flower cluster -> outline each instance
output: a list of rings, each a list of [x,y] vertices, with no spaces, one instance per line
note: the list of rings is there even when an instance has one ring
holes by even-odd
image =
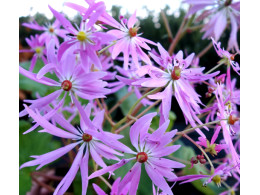
[[[235,60],[235,54],[229,53],[230,48],[239,52],[236,35],[239,21],[239,2],[225,1],[208,1],[184,0],[192,6],[186,17],[191,15],[202,9],[208,8],[199,17],[200,21],[208,16],[211,20],[201,29],[205,33],[203,38],[211,37],[213,45],[220,59],[217,65],[205,73],[205,67],[199,65],[199,57],[194,53],[187,55],[182,50],[171,55],[160,43],[156,43],[143,37],[141,31],[146,29],[140,29],[135,12],[128,18],[121,16],[118,21],[107,13],[104,1],[86,0],[87,8],[67,1],[65,5],[79,12],[81,19],[79,26],[70,22],[65,16],[49,6],[55,18],[55,23],[42,26],[35,21],[22,25],[40,32],[26,40],[31,49],[19,52],[34,52],[29,69],[19,66],[20,74],[38,83],[48,86],[51,91],[44,96],[37,95],[37,99],[29,100],[24,100],[24,109],[19,114],[20,118],[29,115],[35,124],[23,134],[29,133],[40,127],[39,132],[49,134],[61,140],[68,140],[68,144],[45,154],[30,156],[34,159],[19,166],[23,168],[37,165],[37,170],[71,152],[76,151],[68,171],[56,188],[53,194],[64,194],[69,188],[80,169],[82,185],[82,194],[86,195],[88,187],[93,187],[97,194],[106,194],[102,188],[96,184],[89,185],[90,180],[98,177],[106,180],[102,175],[109,173],[109,177],[113,174],[114,182],[111,188],[111,194],[137,194],[142,172],[146,172],[152,182],[153,194],[173,194],[173,189],[168,182],[182,181],[184,183],[200,179],[204,180],[203,185],[213,182],[218,186],[232,175],[237,181],[232,190],[239,186],[240,162],[239,151],[240,147],[239,136],[240,132],[239,115],[239,91],[236,87],[236,79],[231,79],[231,67],[239,76],[239,64]],[[173,142],[183,137],[189,139],[202,153],[188,158],[192,160],[174,157],[174,152],[182,149],[182,145],[177,145]],[[172,130],[170,113],[174,110],[171,102],[174,96],[183,114],[177,117],[183,118],[189,127],[183,130]],[[115,123],[111,114],[130,94],[138,99],[122,119]],[[108,95],[114,94],[124,87],[128,87],[128,94],[113,106],[107,105],[104,100]],[[193,170],[197,166],[203,166],[207,172],[194,175],[177,176],[175,169],[187,168],[190,163]],[[217,42],[229,22],[232,28],[227,50],[221,47],[221,43]],[[208,88],[206,96],[212,98],[207,104],[203,103],[201,96],[197,91],[197,86],[206,84]],[[131,167],[123,177],[119,177],[115,172],[122,167],[127,167]],[[226,73],[222,74],[214,70],[222,65],[227,67]],[[34,71],[38,60],[42,60],[45,65],[38,70]],[[123,129],[129,137],[131,144],[124,142]],[[159,104],[159,111],[148,113],[149,109]],[[155,131],[152,127],[154,117],[159,120]],[[194,132],[198,140],[194,141],[188,134]],[[77,124],[73,122],[78,115],[80,119]],[[210,140],[207,132],[212,132]],[[219,159],[219,153],[225,157]],[[110,125],[103,125],[106,120]],[[138,114],[142,107],[146,108]],[[94,169],[90,168],[93,161]]]

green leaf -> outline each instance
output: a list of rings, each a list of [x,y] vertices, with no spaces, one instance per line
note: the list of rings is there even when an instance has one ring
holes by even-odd
[[[31,127],[31,125],[28,121],[22,120],[20,120],[19,123],[19,166],[24,163],[28,161],[33,160],[34,159],[29,157],[32,155],[40,155],[51,151],[56,149],[60,147],[61,145],[58,141],[54,141],[51,137],[53,136],[46,133],[38,133],[36,130],[28,134],[24,135],[22,133],[27,130]],[[19,173],[19,184],[20,188],[19,189],[20,195],[26,194],[26,192],[30,191],[32,185],[31,180],[30,173],[35,170],[35,167],[26,167],[22,169],[21,169]]]
[[[129,111],[130,109],[138,99],[137,98],[135,94],[134,93],[130,95],[120,106],[120,108],[123,114],[126,115]],[[128,93],[127,88],[128,87],[123,87],[123,88],[119,90],[119,91],[115,93],[116,96],[118,101]]]

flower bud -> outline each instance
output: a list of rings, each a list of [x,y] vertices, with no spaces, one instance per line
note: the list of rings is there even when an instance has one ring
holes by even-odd
[[[197,159],[200,160],[200,159],[204,159],[204,156],[202,155],[197,155]]]
[[[205,96],[207,97],[205,98],[208,98],[212,96],[212,93],[206,92]]]
[[[199,160],[201,164],[205,164],[206,162],[206,160],[205,159],[201,159]]]

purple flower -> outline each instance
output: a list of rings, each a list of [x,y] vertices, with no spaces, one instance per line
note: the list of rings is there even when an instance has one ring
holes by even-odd
[[[121,20],[121,24],[122,25],[118,24],[118,30],[112,30],[108,31],[108,33],[116,36],[118,40],[117,39],[117,43],[113,46],[112,54],[112,58],[115,59],[121,53],[119,52],[123,52],[124,60],[124,64],[123,66],[125,70],[127,70],[129,65],[129,56],[131,55],[133,62],[134,68],[139,68],[139,61],[138,63],[139,58],[145,62],[149,64],[151,64],[151,62],[149,58],[142,50],[142,48],[148,50],[152,49],[147,45],[147,43],[155,45],[155,43],[147,39],[140,37],[141,33],[138,34],[139,27],[135,25],[137,21],[136,15],[136,11],[129,19],[130,20],[122,19]]]
[[[231,30],[230,37],[228,43],[228,50],[233,50],[235,49],[239,53],[239,49],[237,41],[237,32],[239,28],[240,20],[240,1],[225,0],[221,1],[215,0],[209,0],[205,1],[201,0],[184,0],[184,2],[188,3],[192,6],[188,14],[190,15],[195,13],[205,8],[209,8],[204,11],[199,17],[198,15],[197,21],[203,20],[204,18],[209,17],[210,17],[209,21],[205,24],[201,32],[205,32],[203,36],[203,39],[213,37],[218,41],[226,28],[229,20],[231,24]]]
[[[228,105],[226,106],[224,103],[224,101],[221,87],[218,84],[216,97],[217,99],[219,112],[218,117],[220,119],[227,119],[220,122],[223,131],[223,135],[225,143],[226,144],[228,145],[228,149],[227,147],[228,153],[232,154],[231,155],[231,162],[233,166],[236,166],[236,170],[239,174],[240,172],[239,166],[240,162],[240,158],[233,144],[232,140],[231,135],[234,135],[235,131],[233,130],[234,126],[234,125],[238,119],[235,115],[232,114],[232,111]]]
[[[145,169],[148,175],[151,179],[154,184],[164,192],[168,194],[172,194],[171,189],[164,178],[171,179],[178,177],[172,172],[174,168],[182,168],[186,166],[181,163],[164,158],[162,156],[167,156],[179,149],[180,145],[166,146],[172,141],[172,137],[176,134],[177,130],[165,133],[166,130],[169,124],[169,119],[154,132],[150,135],[148,132],[152,119],[156,114],[156,113],[147,114],[136,121],[134,125],[130,129],[130,139],[132,144],[135,148],[137,152],[135,152],[135,157],[127,159],[123,159],[119,162],[115,164],[102,169],[95,172],[89,176],[89,179],[102,175],[110,171],[113,171],[119,168],[133,160],[137,161],[122,180],[119,189],[120,192],[123,186],[127,185],[130,181],[130,187],[129,194],[136,194],[137,191],[141,173],[141,167],[143,163],[145,165]]]
[[[103,2],[98,3],[93,5],[88,8],[83,17],[81,22],[80,27],[74,28],[70,22],[61,14],[49,6],[50,9],[54,15],[60,22],[65,29],[71,34],[70,39],[62,43],[58,51],[58,60],[60,61],[64,53],[70,48],[73,52],[79,52],[82,61],[84,65],[85,71],[90,71],[91,64],[95,64],[98,68],[102,67],[99,59],[96,52],[101,49],[101,45],[109,43],[115,39],[115,37],[106,33],[102,32],[98,32],[94,26],[94,25],[98,20],[99,16],[105,11],[105,6]]]
[[[129,190],[130,185],[129,184],[131,183],[126,184],[128,185],[122,186],[122,190],[120,191],[119,192],[119,188],[121,185],[120,181],[121,179],[120,177],[116,179],[113,184],[111,190],[110,195],[127,195]],[[97,194],[98,195],[106,195],[106,194],[100,187],[93,183],[93,187]]]
[[[216,43],[216,41],[212,38],[213,45],[217,53],[222,59],[219,63],[224,63],[228,66],[230,66],[231,65],[234,71],[239,75],[240,75],[239,70],[240,72],[240,68],[238,63],[234,61],[235,54],[231,54],[227,51],[223,49],[221,49],[221,44],[220,42]]]
[[[225,180],[227,176],[231,176],[231,170],[235,168],[233,167],[228,167],[226,163],[219,166],[215,169],[213,174],[209,175],[205,174],[204,176],[203,174],[197,175],[191,175],[183,176],[169,180],[174,182],[179,181],[184,181],[179,184],[182,184],[190,182],[201,179],[206,179],[206,180],[203,184],[203,186],[205,186],[213,181],[214,181],[217,186],[219,187],[221,186],[221,182],[224,178]]]
[[[200,114],[200,108],[199,104],[203,105],[199,97],[200,97],[196,92],[190,82],[194,83],[203,81],[209,79],[218,74],[218,72],[206,75],[201,72],[205,69],[203,68],[188,68],[190,65],[194,56],[194,54],[189,55],[186,59],[183,59],[183,52],[179,51],[173,59],[164,48],[158,43],[158,47],[160,54],[160,56],[155,55],[151,52],[150,55],[162,68],[162,69],[152,66],[147,65],[143,70],[142,75],[146,71],[150,77],[142,79],[134,83],[146,87],[165,87],[164,91],[148,96],[151,99],[162,99],[161,110],[162,115],[161,119],[164,121],[168,119],[171,106],[172,93],[175,96],[180,106],[185,118],[186,122],[188,121],[193,127],[197,126],[195,121],[202,125],[200,119],[195,115]],[[197,128],[196,131],[203,137],[205,137],[201,130]]]
[[[225,144],[216,144],[215,142],[218,134],[221,128],[221,126],[217,126],[217,127],[213,136],[210,143],[206,138],[203,137],[199,137],[197,143],[198,144],[201,146],[205,147],[205,152],[209,152],[212,156],[216,156],[221,150],[227,148],[227,145]]]
[[[35,113],[35,112],[25,105],[27,111],[32,118],[40,125],[45,128],[39,132],[45,132],[58,137],[70,139],[75,141],[75,142],[45,154],[38,156],[30,156],[36,159],[25,163],[19,168],[21,168],[38,165],[37,170],[49,163],[54,161],[62,156],[67,153],[78,145],[82,144],[81,145],[69,171],[62,180],[57,187],[54,193],[59,195],[64,194],[71,184],[79,168],[80,168],[81,172],[82,184],[82,194],[86,194],[88,183],[88,165],[89,153],[95,162],[100,166],[104,168],[106,165],[100,156],[102,156],[107,159],[119,160],[120,159],[114,155],[122,156],[122,154],[114,150],[115,149],[124,152],[131,153],[132,151],[127,147],[118,141],[117,139],[124,137],[107,132],[103,131],[101,128],[104,116],[104,111],[100,112],[92,121],[89,119],[90,115],[90,105],[87,106],[85,110],[83,108],[75,97],[73,97],[73,100],[80,114],[81,118],[80,128],[76,128],[68,122],[63,118],[56,121],[66,130],[63,130],[55,126],[50,123],[43,117],[39,113]]]
[[[90,72],[86,73],[82,68],[82,65],[78,64],[75,57],[75,54],[68,52],[62,57],[61,61],[58,61],[55,54],[54,41],[51,41],[47,49],[47,55],[49,63],[44,66],[37,74],[28,71],[19,66],[20,74],[21,74],[37,82],[45,85],[59,87],[60,89],[44,97],[31,101],[33,107],[39,109],[43,106],[50,104],[54,100],[58,98],[63,92],[65,97],[68,93],[70,95],[74,94],[84,99],[91,100],[97,98],[104,98],[106,94],[111,90],[103,88],[108,84],[100,79],[104,77],[106,73],[101,71],[95,72]],[[47,73],[53,71],[58,78],[60,80],[58,81],[53,80],[44,76]]]
[[[58,36],[64,39],[65,37],[66,39],[66,34],[68,34],[68,31],[64,30],[65,29],[60,29],[61,24],[60,23],[58,20],[54,20],[56,21],[52,24],[49,23],[44,26],[40,26],[36,21],[29,23],[23,23],[22,25],[24,26],[35,30],[44,31],[39,37],[40,40],[45,42],[46,45],[48,45],[51,39],[54,39],[56,46],[59,47],[59,43]]]
[[[26,39],[27,44],[32,48],[28,50],[28,49],[19,50],[19,52],[33,52],[34,54],[32,58],[31,63],[29,70],[32,72],[35,66],[37,59],[41,58],[46,65],[47,61],[45,57],[46,53],[46,50],[44,44],[44,40],[40,40],[39,34],[38,36],[36,33],[35,37],[31,35],[30,38],[31,39],[27,38]]]

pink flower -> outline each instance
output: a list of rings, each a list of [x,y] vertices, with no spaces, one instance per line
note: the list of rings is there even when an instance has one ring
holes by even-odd
[[[61,88],[54,92],[44,97],[31,101],[33,108],[41,109],[41,107],[50,104],[53,100],[57,99],[60,95],[64,94],[64,96],[74,94],[84,99],[91,100],[97,98],[104,98],[105,94],[109,93],[110,90],[106,88],[107,83],[101,80],[107,73],[101,71],[95,72],[90,72],[86,73],[82,68],[82,65],[78,64],[75,57],[75,54],[68,52],[65,53],[59,62],[55,54],[54,43],[53,39],[48,46],[47,52],[48,51],[47,55],[49,63],[44,66],[37,74],[28,71],[19,66],[20,73],[36,82],[46,85]],[[43,75],[49,72],[54,72],[57,77],[58,77],[59,81],[48,78]]]
[[[231,161],[233,166],[236,166],[236,170],[239,174],[240,172],[240,170],[238,165],[240,164],[240,158],[235,148],[234,147],[232,140],[231,135],[234,135],[235,131],[233,129],[234,125],[238,119],[235,115],[232,114],[232,109],[231,111],[228,105],[227,107],[224,103],[223,95],[222,94],[222,90],[220,86],[218,84],[216,98],[217,98],[219,113],[218,115],[219,119],[228,119],[226,120],[222,120],[220,123],[223,131],[223,135],[225,143],[226,145],[227,143],[228,147],[227,149],[231,155]]]
[[[124,58],[124,64],[123,66],[125,70],[127,70],[129,65],[129,56],[131,55],[133,62],[134,67],[132,68],[139,68],[139,61],[138,63],[139,58],[145,62],[146,63],[151,64],[151,62],[149,58],[142,50],[142,48],[148,50],[152,49],[147,45],[147,43],[155,45],[155,43],[147,39],[140,37],[141,33],[138,34],[139,27],[135,25],[137,21],[136,16],[136,11],[128,20],[123,18],[121,20],[121,24],[118,24],[118,30],[112,30],[108,31],[108,33],[116,36],[118,40],[117,39],[117,43],[113,46],[112,54],[112,58],[115,59],[121,53],[119,52],[123,52]]]
[[[70,48],[73,52],[79,52],[82,61],[84,65],[85,71],[90,71],[91,64],[95,64],[99,68],[103,68],[96,52],[100,49],[102,45],[109,43],[115,39],[115,37],[106,33],[102,32],[98,32],[94,26],[94,25],[98,20],[99,16],[104,12],[105,12],[105,8],[104,3],[100,2],[89,7],[86,12],[81,22],[80,27],[74,28],[70,22],[61,14],[49,6],[50,9],[54,15],[60,22],[65,29],[71,34],[70,39],[62,43],[58,51],[58,60],[60,61],[64,53]]]
[[[221,49],[221,44],[220,42],[216,43],[216,42],[212,37],[212,42],[215,49],[218,55],[222,58],[219,63],[224,63],[228,66],[230,66],[231,65],[234,71],[239,75],[240,75],[239,70],[240,72],[240,68],[238,62],[235,62],[234,59],[235,55],[233,54],[231,54],[227,51],[223,49]]]
[[[240,20],[240,1],[225,0],[221,1],[213,0],[209,0],[205,1],[201,0],[184,0],[184,2],[188,3],[192,6],[188,14],[190,15],[195,13],[202,9],[207,8],[202,14],[198,16],[197,20],[198,22],[202,20],[207,17],[210,17],[209,21],[205,24],[201,32],[205,32],[203,36],[203,39],[213,37],[218,41],[226,28],[229,20],[231,24],[231,30],[230,37],[228,43],[228,50],[235,50],[239,53],[239,49],[237,41],[237,32],[239,28]]]
[[[150,135],[148,132],[152,119],[157,113],[150,113],[138,119],[130,129],[130,139],[132,144],[135,148],[137,152],[135,152],[135,157],[127,159],[123,159],[119,162],[115,164],[102,169],[95,172],[89,176],[89,179],[102,175],[110,171],[113,171],[119,168],[133,160],[137,161],[121,181],[121,188],[118,190],[121,191],[123,186],[127,185],[130,181],[130,187],[129,194],[136,194],[137,191],[141,173],[141,167],[143,163],[145,165],[145,169],[148,175],[151,179],[154,184],[164,192],[170,195],[172,194],[171,189],[167,183],[164,178],[172,179],[178,177],[172,172],[174,168],[182,168],[186,166],[181,163],[164,158],[162,156],[167,156],[179,149],[180,145],[166,146],[172,141],[172,137],[176,134],[177,130],[175,130],[165,133],[166,130],[169,124],[169,119],[154,132]]]
[[[213,180],[218,187],[222,186],[221,185],[221,182],[224,178],[225,180],[227,176],[231,176],[231,170],[232,170],[236,167],[230,167],[226,165],[228,164],[222,164],[215,169],[213,174],[209,175],[202,175],[204,174],[196,175],[191,175],[183,176],[169,180],[174,182],[179,181],[184,181],[179,184],[182,184],[190,182],[201,179],[207,179],[203,184],[203,186],[207,186],[207,184],[212,182]]]
[[[122,186],[122,190],[120,191],[119,192],[119,187],[121,187],[121,183],[120,182],[121,178],[120,177],[116,179],[113,184],[112,187],[110,194],[111,195],[127,195],[129,190],[130,185],[129,184],[131,183],[126,184],[128,185]],[[106,195],[106,194],[100,187],[93,183],[93,187],[97,194],[98,195]]]
[[[59,21],[58,20],[54,20],[56,21],[52,24],[49,23],[44,26],[40,26],[36,21],[29,23],[23,23],[22,25],[29,28],[36,30],[42,31],[46,31],[39,36],[39,40],[44,41],[46,45],[48,45],[51,39],[54,39],[56,46],[59,47],[59,43],[58,36],[64,39],[65,37],[66,39],[66,34],[68,34],[68,31],[64,30],[65,29],[60,29],[60,25],[61,25]]]
[[[148,96],[151,99],[162,99],[161,110],[162,115],[161,119],[164,121],[168,119],[171,106],[172,93],[175,96],[180,106],[185,118],[186,122],[188,121],[193,127],[197,126],[195,121],[202,125],[202,123],[196,114],[200,114],[200,108],[199,104],[203,105],[199,97],[200,97],[196,92],[190,82],[194,83],[204,81],[216,76],[219,72],[214,73],[205,75],[201,72],[205,69],[203,68],[188,68],[193,60],[194,54],[189,55],[186,59],[183,59],[183,52],[179,51],[173,59],[164,48],[158,43],[158,47],[160,54],[160,56],[155,55],[151,52],[150,55],[162,68],[161,69],[154,66],[147,65],[146,68],[143,68],[142,74],[149,73],[147,74],[151,77],[142,79],[132,84],[139,84],[145,87],[165,87],[164,91]],[[201,130],[197,128],[196,130],[202,137],[206,137]]]
[[[60,195],[64,194],[71,184],[80,167],[82,182],[82,194],[86,194],[87,190],[88,182],[88,165],[89,155],[91,155],[94,161],[100,166],[104,168],[106,165],[100,156],[102,156],[107,159],[119,160],[119,158],[114,155],[122,156],[122,154],[114,150],[118,150],[124,152],[131,153],[132,151],[127,147],[118,141],[117,139],[124,137],[107,132],[103,131],[101,128],[104,116],[104,111],[101,111],[92,121],[89,119],[90,115],[90,103],[84,110],[76,98],[72,96],[74,102],[80,114],[81,118],[80,128],[76,128],[68,122],[63,118],[57,119],[58,124],[66,130],[63,130],[55,126],[50,123],[43,117],[39,113],[35,113],[35,112],[25,105],[26,109],[29,114],[38,124],[44,128],[44,129],[39,132],[45,132],[58,137],[70,139],[75,141],[75,142],[45,154],[38,156],[30,156],[36,159],[24,163],[20,168],[38,165],[37,170],[49,163],[54,161],[67,153],[78,145],[81,145],[75,158],[68,172],[65,176],[61,181],[55,190],[54,194]]]
[[[198,144],[201,146],[205,147],[205,152],[209,152],[212,156],[216,156],[221,150],[227,148],[227,145],[225,144],[216,144],[215,142],[218,134],[221,128],[221,126],[217,126],[217,127],[213,136],[211,140],[211,142],[209,142],[206,138],[202,137],[199,137],[197,143]]]
[[[46,50],[44,44],[44,40],[40,40],[39,34],[38,36],[36,33],[35,37],[31,35],[30,38],[31,39],[27,38],[26,39],[27,44],[32,48],[28,50],[28,49],[19,50],[19,52],[33,52],[34,54],[32,58],[31,63],[29,70],[32,72],[36,63],[37,59],[41,58],[46,65],[47,61],[45,57],[46,53]]]

